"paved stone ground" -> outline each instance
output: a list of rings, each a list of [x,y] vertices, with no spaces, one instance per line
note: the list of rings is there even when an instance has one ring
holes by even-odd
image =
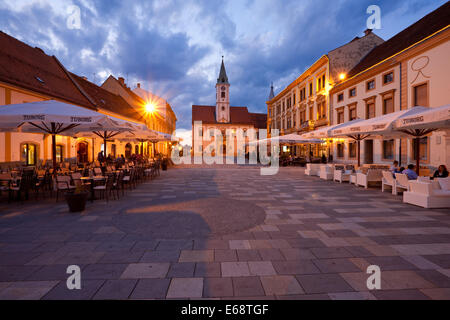
[[[89,205],[84,214],[69,214],[64,201],[55,204],[53,200],[10,205],[0,202],[0,299],[183,299],[187,298],[268,299],[450,299],[450,210],[427,210],[402,203],[400,198],[376,189],[366,190],[349,185],[323,181],[316,177],[306,177],[301,168],[282,168],[278,176],[260,176],[256,167],[189,168],[185,166],[164,172],[156,180],[147,182],[117,201],[98,201]],[[81,266],[82,290],[69,291],[66,286],[66,268],[73,264]],[[381,291],[369,291],[366,285],[368,265],[378,265],[382,271]]]

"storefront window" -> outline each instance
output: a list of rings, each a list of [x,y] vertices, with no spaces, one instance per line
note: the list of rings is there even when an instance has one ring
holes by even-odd
[[[32,166],[36,165],[36,146],[33,144],[29,144],[25,143],[27,144],[22,144],[21,149],[21,160],[26,163],[24,164],[27,166]]]
[[[57,145],[56,148],[56,161],[59,163],[63,162],[63,146],[59,145]]]

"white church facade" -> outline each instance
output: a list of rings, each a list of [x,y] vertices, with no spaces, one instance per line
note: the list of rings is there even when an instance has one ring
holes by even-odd
[[[262,113],[250,113],[247,107],[234,106],[230,106],[230,86],[223,59],[216,85],[216,105],[192,105],[192,138],[193,154],[202,152],[215,141],[215,133],[220,131],[223,138],[223,154],[227,154],[227,132],[233,134],[234,143],[228,142],[228,147],[233,147],[234,156],[237,156],[237,134],[241,129],[244,135],[254,129],[257,135],[260,129],[267,129],[267,115]],[[196,126],[199,122],[202,126]],[[200,145],[197,141],[201,141]],[[216,149],[213,154],[218,151]],[[249,137],[245,139],[248,141]]]

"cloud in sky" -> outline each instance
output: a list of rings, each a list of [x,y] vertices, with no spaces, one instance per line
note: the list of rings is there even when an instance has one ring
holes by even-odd
[[[227,1],[209,0],[163,0],[159,1],[117,0],[104,1],[98,0],[26,0],[4,1],[0,2],[0,29],[9,34],[33,46],[38,46],[59,58],[68,69],[100,84],[111,74],[126,77],[131,87],[140,81],[145,88],[164,97],[171,103],[178,118],[177,126],[182,129],[191,129],[191,104],[215,104],[215,82],[219,71],[221,55],[225,55],[227,71],[232,86],[230,94],[232,105],[247,106],[253,112],[266,112],[265,102],[269,92],[269,85],[273,80],[277,92],[281,90],[320,56],[360,35],[366,29],[367,7],[373,4],[380,5],[382,12],[382,29],[374,31],[386,40],[447,1],[441,0],[412,0],[408,1],[372,0],[339,0],[331,2],[324,0],[234,0]],[[76,4],[81,10],[81,30],[67,29],[68,7]]]

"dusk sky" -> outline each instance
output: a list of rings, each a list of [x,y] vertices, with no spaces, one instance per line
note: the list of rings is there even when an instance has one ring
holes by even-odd
[[[114,0],[105,1],[87,0],[6,0],[0,0],[0,29],[30,45],[40,47],[48,54],[57,56],[70,71],[89,77],[90,81],[100,84],[110,75],[126,77],[128,85],[134,88],[137,82],[141,82],[143,87],[167,99],[172,106],[178,118],[177,127],[191,131],[191,104],[215,105],[215,84],[223,54],[231,87],[231,106],[248,106],[251,112],[266,112],[266,101],[269,93],[270,83],[274,82],[276,94],[297,77],[320,56],[358,36],[362,36],[369,16],[366,12],[368,6],[374,4],[381,7],[382,29],[373,31],[386,40],[446,2],[442,0],[377,1],[373,0],[336,1],[322,0],[235,0],[231,1],[199,0],[166,0],[162,1]],[[79,6],[81,15],[81,29],[71,29],[66,26],[71,5]]]

